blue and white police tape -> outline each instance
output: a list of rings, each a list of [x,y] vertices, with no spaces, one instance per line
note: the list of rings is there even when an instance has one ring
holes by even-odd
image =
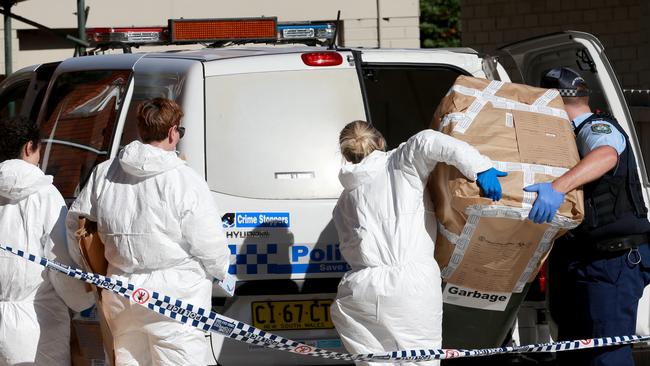
[[[205,309],[194,306],[147,289],[97,274],[90,273],[79,269],[0,244],[0,248],[52,270],[54,270],[130,299],[134,302],[160,314],[205,331],[209,331],[247,343],[322,358],[353,361],[400,362],[436,360],[466,357],[473,357],[509,353],[552,352],[630,344],[650,341],[650,336],[642,336],[632,335],[538,344],[495,348],[465,350],[461,349],[433,349],[407,350],[366,354],[352,354],[340,353],[314,347],[273,334]]]

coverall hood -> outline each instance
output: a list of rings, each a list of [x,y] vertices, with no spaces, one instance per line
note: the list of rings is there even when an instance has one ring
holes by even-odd
[[[185,163],[172,151],[167,151],[149,144],[145,144],[136,140],[127,145],[119,154],[119,161],[122,168],[129,174],[138,177],[144,178],[156,175],[173,169]]]
[[[365,157],[362,161],[357,164],[348,163],[343,165],[339,173],[339,180],[345,189],[353,189],[372,180],[381,172],[385,169],[385,155],[388,153],[378,150],[376,150],[369,155]]]
[[[40,190],[52,184],[53,179],[52,176],[45,175],[38,167],[23,160],[19,159],[11,159],[0,163],[0,196],[4,197],[12,201],[19,201]]]

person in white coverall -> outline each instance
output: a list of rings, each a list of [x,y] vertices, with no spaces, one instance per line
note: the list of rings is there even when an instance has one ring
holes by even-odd
[[[95,302],[92,293],[86,291],[83,283],[65,275],[45,269],[39,265],[4,251],[0,251],[0,365],[22,365],[69,366],[71,361],[70,352],[70,317],[68,307],[76,311],[86,310]],[[47,176],[37,167],[40,156],[40,144],[39,131],[35,123],[24,118],[17,117],[0,121],[0,238],[5,245],[67,264],[73,263],[68,253],[65,231],[66,205],[61,195],[52,184],[52,176]]]
[[[108,262],[108,275],[149,291],[137,291],[139,300],[146,300],[154,291],[206,309],[211,309],[212,278],[223,279],[227,273],[229,257],[219,212],[205,181],[178,157],[175,149],[185,130],[179,125],[183,114],[179,105],[168,99],[157,98],[140,103],[138,107],[138,130],[142,142],[134,141],[124,147],[117,158],[104,162],[97,166],[83,190],[70,208],[67,220],[69,234],[77,229],[79,216],[83,216],[97,223],[98,233],[105,246],[105,255]],[[208,345],[204,332],[161,315],[123,297],[103,290],[103,309],[113,336],[116,361],[116,365],[203,365]]]
[[[371,353],[412,349],[440,349],[442,340],[442,299],[440,270],[434,258],[434,243],[437,228],[432,203],[426,188],[428,177],[439,161],[457,167],[469,180],[476,180],[486,196],[497,201],[501,196],[501,189],[497,177],[507,175],[494,169],[490,160],[466,143],[432,130],[423,130],[395,149],[385,153],[385,142],[380,132],[365,121],[356,121],[347,125],[340,134],[340,149],[347,162],[340,171],[339,178],[344,188],[333,213],[335,225],[339,234],[341,252],[351,268],[342,278],[331,311],[333,321],[347,350],[352,353]],[[440,362],[414,362],[407,365],[434,365]]]

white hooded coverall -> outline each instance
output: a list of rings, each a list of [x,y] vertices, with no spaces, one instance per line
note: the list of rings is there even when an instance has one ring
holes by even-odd
[[[0,365],[70,366],[70,320],[68,306],[78,312],[93,306],[94,300],[92,293],[87,292],[82,282],[57,272],[47,270],[39,265],[4,251],[0,251]],[[67,264],[74,264],[68,253],[65,230],[66,205],[61,195],[52,184],[52,177],[44,175],[38,167],[23,160],[13,159],[0,163],[0,238],[5,245]]]
[[[205,181],[172,152],[135,141],[126,146],[116,158],[98,165],[87,184],[71,207],[67,219],[69,235],[77,229],[79,215],[98,223],[98,232],[104,244],[109,276],[192,304],[209,310],[211,306],[212,278],[224,279],[229,263],[229,255],[218,209]],[[117,365],[202,365],[208,350],[204,332],[154,312],[125,298],[103,290],[104,314],[113,335],[116,360]]]
[[[475,180],[478,173],[492,167],[491,161],[466,143],[432,130],[424,130],[389,152],[375,151],[357,164],[347,164],[342,167],[339,177],[344,189],[334,210],[334,221],[339,235],[341,252],[351,269],[342,278],[331,311],[333,321],[347,350],[352,353],[369,353],[413,349],[441,349],[442,311],[442,300],[440,270],[434,259],[434,244],[437,228],[433,205],[425,187],[430,173],[439,161],[455,166],[470,180]],[[434,365],[440,362],[420,362],[407,365]]]

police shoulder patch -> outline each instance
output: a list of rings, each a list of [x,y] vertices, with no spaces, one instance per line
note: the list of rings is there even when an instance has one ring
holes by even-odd
[[[595,133],[602,134],[609,134],[613,131],[612,130],[609,124],[603,123],[595,123],[591,125],[591,131]]]

